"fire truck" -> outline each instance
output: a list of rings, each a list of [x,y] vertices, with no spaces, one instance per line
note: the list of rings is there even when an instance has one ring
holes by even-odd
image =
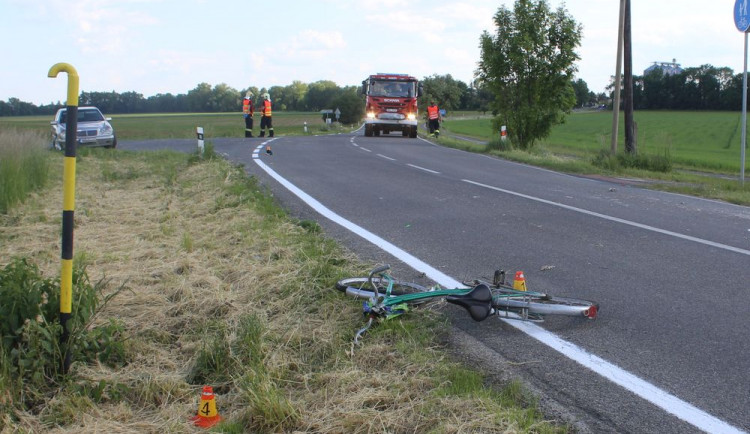
[[[365,118],[365,137],[379,136],[381,132],[386,135],[392,131],[401,131],[403,136],[417,138],[418,110],[417,106],[418,98],[423,93],[422,84],[415,78],[405,74],[379,73],[370,76],[362,82],[361,93],[366,97]]]

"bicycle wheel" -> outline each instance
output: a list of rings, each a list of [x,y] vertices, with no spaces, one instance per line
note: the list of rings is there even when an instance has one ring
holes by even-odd
[[[511,292],[503,291],[493,296],[493,307],[502,311],[508,311],[540,315],[556,315],[584,317],[590,319],[594,319],[598,316],[599,305],[591,301],[579,299],[530,294],[525,296],[518,291]]]
[[[371,298],[374,294],[374,290],[367,277],[355,277],[343,279],[338,281],[335,286],[337,290],[353,295],[360,298]],[[397,281],[394,280],[390,295],[401,295],[422,292],[427,292],[427,288],[414,283]],[[378,288],[379,295],[383,295],[388,283],[386,279],[379,277],[373,277],[372,281]]]

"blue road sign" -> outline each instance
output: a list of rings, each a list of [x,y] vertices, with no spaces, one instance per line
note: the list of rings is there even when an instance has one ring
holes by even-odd
[[[747,32],[750,27],[750,13],[749,6],[750,0],[736,0],[734,8],[734,18],[735,24],[737,28],[740,32]]]

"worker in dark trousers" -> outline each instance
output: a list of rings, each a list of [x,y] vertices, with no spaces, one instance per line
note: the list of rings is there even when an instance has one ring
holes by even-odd
[[[428,117],[428,123],[429,127],[430,135],[434,135],[436,138],[439,137],[439,126],[441,118],[438,106],[433,102],[427,107]]]
[[[247,92],[243,100],[243,114],[245,121],[245,138],[252,138],[253,136],[252,129],[253,131],[253,123],[254,107],[252,99],[253,95],[251,92]]]
[[[263,94],[263,105],[261,109],[261,120],[260,127],[261,131],[260,133],[260,137],[265,137],[265,129],[267,128],[269,133],[269,137],[274,137],[274,130],[272,124],[272,113],[270,96],[267,92]]]

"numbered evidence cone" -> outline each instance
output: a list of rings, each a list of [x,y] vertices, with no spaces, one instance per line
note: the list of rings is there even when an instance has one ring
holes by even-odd
[[[521,291],[525,291],[527,290],[525,278],[523,271],[517,271],[514,278],[513,285],[513,289]]]
[[[190,419],[194,425],[205,428],[210,428],[221,420],[221,417],[218,413],[216,406],[213,390],[211,386],[204,386],[202,393],[197,415]]]

